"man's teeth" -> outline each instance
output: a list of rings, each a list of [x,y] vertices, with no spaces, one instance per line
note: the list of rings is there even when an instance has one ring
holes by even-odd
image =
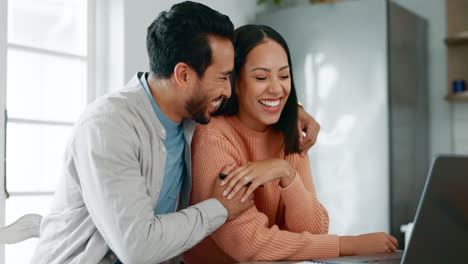
[[[264,105],[271,107],[275,107],[279,105],[280,104],[280,100],[279,99],[277,100],[272,101],[270,100],[260,100],[258,101]]]
[[[217,100],[212,102],[211,101],[211,105],[215,107],[218,107],[222,100],[220,99]]]

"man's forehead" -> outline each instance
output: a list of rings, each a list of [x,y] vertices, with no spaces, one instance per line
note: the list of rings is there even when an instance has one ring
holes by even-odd
[[[232,43],[232,41],[228,38],[213,35],[209,35],[208,40],[211,50],[212,55],[211,64],[208,68],[208,70],[215,71],[216,74],[228,74],[233,71],[234,61],[234,49]]]
[[[207,71],[209,71],[215,74],[217,74],[228,75],[232,73],[233,69],[233,63],[231,63],[224,61],[212,61],[211,65],[207,67]]]

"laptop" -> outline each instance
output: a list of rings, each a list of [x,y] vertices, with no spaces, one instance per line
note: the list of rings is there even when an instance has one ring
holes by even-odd
[[[371,255],[351,256],[326,259],[318,259],[308,263],[340,264],[359,263],[402,264],[468,263],[468,156],[453,156],[443,155],[436,158],[428,175],[415,217],[412,234],[405,251],[401,251]]]

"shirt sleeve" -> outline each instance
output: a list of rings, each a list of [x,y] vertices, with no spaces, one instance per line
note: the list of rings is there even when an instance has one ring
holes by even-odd
[[[145,178],[141,172],[140,163],[141,155],[138,136],[126,122],[113,120],[109,117],[99,117],[85,122],[75,129],[71,147],[74,168],[78,177],[77,181],[87,209],[92,220],[108,245],[121,261],[125,263],[159,263],[178,255],[196,244],[225,222],[227,216],[227,212],[220,202],[214,199],[207,200],[179,212],[155,216],[153,212],[153,203],[148,191]]]
[[[316,258],[335,257],[339,255],[339,243],[338,236],[332,235],[315,235],[308,232],[295,232],[280,230],[277,225],[269,226],[267,216],[259,211],[254,206],[243,213],[240,217],[227,222],[211,235],[216,244],[226,253],[239,262],[261,260],[300,260]],[[193,175],[192,204],[207,198],[214,183],[214,179],[225,165],[241,161],[234,145],[227,138],[211,135],[195,136],[192,146]]]
[[[296,171],[296,176],[292,183],[285,188],[280,188],[281,196],[284,202],[285,210],[285,229],[295,232],[299,232],[306,231],[312,234],[328,234],[329,218],[327,211],[317,198],[314,185],[312,181],[309,159],[307,155],[302,157],[298,154],[293,154],[286,157],[290,164]]]

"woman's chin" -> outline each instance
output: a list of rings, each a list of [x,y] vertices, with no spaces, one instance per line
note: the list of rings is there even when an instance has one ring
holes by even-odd
[[[264,117],[260,119],[262,123],[266,126],[271,126],[277,123],[278,122],[280,117],[278,116],[276,117]]]

